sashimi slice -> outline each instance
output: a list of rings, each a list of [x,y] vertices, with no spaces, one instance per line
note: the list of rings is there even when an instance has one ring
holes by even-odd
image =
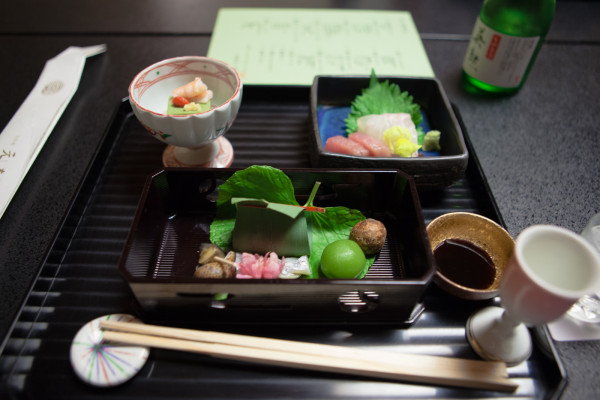
[[[325,151],[329,152],[345,154],[355,156],[369,156],[369,150],[359,143],[355,141],[349,139],[341,135],[339,135],[328,138],[324,147]]]
[[[375,114],[363,116],[357,120],[358,127],[358,131],[380,140],[383,141],[383,135],[386,130],[393,127],[398,126],[408,129],[411,134],[411,143],[418,144],[418,135],[414,124],[409,113],[389,113],[387,114]]]
[[[386,143],[380,140],[361,132],[356,132],[349,135],[348,138],[351,140],[359,143],[369,151],[369,155],[373,157],[391,157],[392,153],[389,147]]]

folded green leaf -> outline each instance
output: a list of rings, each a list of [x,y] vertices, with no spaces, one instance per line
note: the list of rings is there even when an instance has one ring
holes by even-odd
[[[232,197],[231,202],[237,206],[237,212],[232,237],[232,246],[235,251],[244,251],[253,253],[264,254],[273,251],[280,255],[297,256],[308,255],[310,251],[310,243],[307,223],[303,208],[296,205],[292,205],[270,202],[260,199]]]
[[[231,200],[232,204],[238,205],[238,215],[239,213],[239,205],[243,206],[260,207],[277,212],[281,214],[285,215],[290,218],[295,218],[302,213],[304,209],[297,205],[292,205],[270,202],[263,199],[233,197]]]

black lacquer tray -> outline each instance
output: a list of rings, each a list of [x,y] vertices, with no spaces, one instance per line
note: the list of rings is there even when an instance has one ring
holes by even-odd
[[[142,399],[158,398],[271,399],[488,398],[557,398],[566,385],[566,376],[545,329],[532,330],[536,346],[530,360],[509,369],[510,378],[519,384],[519,389],[513,394],[420,385],[264,366],[216,359],[205,356],[152,349],[149,361],[134,379],[117,388],[97,389],[79,381],[73,372],[69,360],[71,339],[83,324],[102,315],[121,312],[137,314],[137,306],[133,296],[118,270],[119,259],[147,176],[161,168],[161,156],[164,145],[146,133],[134,116],[127,101],[123,101],[119,106],[98,150],[13,325],[0,350],[0,399],[93,399],[97,398]],[[425,311],[410,328],[402,329],[390,326],[257,325],[250,322],[236,325],[206,326],[199,321],[194,327],[262,336],[392,351],[477,359],[465,339],[465,323],[471,313],[496,301],[471,302],[454,298],[431,284],[424,295]],[[267,164],[280,168],[309,168],[308,135],[310,131],[308,87],[275,87],[246,86],[239,116],[227,136],[236,151],[233,167],[245,167],[254,164]],[[463,126],[470,156],[465,177],[444,189],[424,190],[419,193],[425,223],[444,213],[456,211],[476,212],[502,223],[502,219]]]

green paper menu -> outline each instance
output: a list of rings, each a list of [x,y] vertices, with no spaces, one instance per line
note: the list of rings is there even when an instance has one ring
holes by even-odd
[[[315,75],[369,75],[373,67],[378,75],[393,75],[427,77],[435,77],[410,12],[397,11],[257,8],[221,8],[218,14],[207,56],[227,62],[238,71],[244,84],[289,85],[311,85]]]

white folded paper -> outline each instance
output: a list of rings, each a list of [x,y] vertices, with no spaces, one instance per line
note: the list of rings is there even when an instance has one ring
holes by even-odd
[[[70,47],[46,62],[45,66],[35,86],[4,129],[0,135],[0,218],[1,218],[21,183],[77,89],[79,84],[86,58],[102,53],[106,50],[106,45],[83,47]]]
[[[591,323],[580,321],[570,317],[566,314],[558,319],[547,324],[550,333],[553,339],[557,341],[577,341],[600,340],[600,323]]]

